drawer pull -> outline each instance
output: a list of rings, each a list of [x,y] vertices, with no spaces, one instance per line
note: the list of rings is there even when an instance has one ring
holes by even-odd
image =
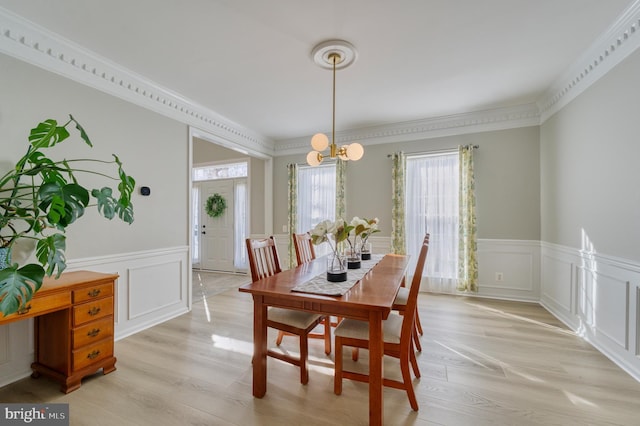
[[[92,289],[92,290],[88,292],[88,296],[93,297],[97,297],[101,292],[101,290],[99,289]]]
[[[92,360],[99,356],[100,354],[100,350],[95,350],[93,351],[87,355],[87,358],[91,360]]]
[[[18,315],[22,315],[27,314],[30,310],[32,306],[30,305],[27,306],[22,308],[20,308],[17,312]]]
[[[101,310],[101,308],[99,307],[95,307],[94,305],[88,312],[88,313],[90,316],[94,316],[98,314]]]
[[[88,337],[95,337],[99,334],[101,330],[99,328],[95,328],[86,333]]]

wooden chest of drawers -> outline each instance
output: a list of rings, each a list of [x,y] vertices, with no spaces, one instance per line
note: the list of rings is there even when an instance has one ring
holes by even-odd
[[[43,375],[60,382],[62,392],[67,393],[80,387],[82,378],[102,369],[104,375],[115,370],[114,343],[114,286],[118,275],[79,271],[62,274],[58,280],[46,279],[41,288],[24,311],[5,317],[0,317],[0,324],[26,318],[34,317],[35,329],[35,361],[31,364],[34,378]]]

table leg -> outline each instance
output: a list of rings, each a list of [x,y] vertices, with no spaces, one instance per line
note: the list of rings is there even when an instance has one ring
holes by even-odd
[[[253,393],[254,397],[261,398],[265,395],[267,383],[267,306],[263,304],[263,300],[262,296],[254,295],[254,353],[252,362],[253,366]]]
[[[381,425],[383,424],[383,362],[383,350],[384,348],[382,326],[382,314],[378,311],[371,311],[369,319],[369,350],[370,354],[369,369],[369,422],[370,426]]]

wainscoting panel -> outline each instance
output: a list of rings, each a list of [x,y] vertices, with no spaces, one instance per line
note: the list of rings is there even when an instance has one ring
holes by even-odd
[[[569,314],[575,311],[574,302],[574,288],[573,271],[575,263],[572,259],[565,257],[555,257],[547,255],[543,250],[541,266],[542,270],[541,275],[541,300],[547,304],[554,307],[556,312],[565,312]],[[566,322],[571,320],[571,316],[567,315],[561,320]],[[555,285],[556,282],[561,282],[567,284],[562,286]]]
[[[191,299],[188,254],[188,246],[165,249],[72,260],[67,261],[68,271],[85,270],[108,273],[117,273],[119,277],[116,284],[115,305],[115,339],[118,340],[187,312],[190,308]],[[30,365],[34,358],[33,337],[33,320],[30,319],[0,326],[0,386],[4,385],[25,377],[31,374]]]
[[[538,301],[540,292],[540,246],[538,241],[505,240],[488,240],[484,239],[478,241],[478,296],[515,300],[532,301]]]
[[[640,296],[640,264],[604,255],[590,251],[580,250],[546,243],[542,244],[542,293],[540,303],[548,310],[636,379],[640,381],[640,320],[639,316]]]

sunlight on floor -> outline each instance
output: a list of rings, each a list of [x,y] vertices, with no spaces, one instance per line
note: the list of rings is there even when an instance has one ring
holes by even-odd
[[[226,350],[245,355],[253,356],[253,343],[236,339],[234,338],[212,334],[211,337],[214,347],[220,349]],[[328,358],[320,358],[310,355],[309,354],[308,363],[308,369],[329,376],[334,376],[334,365],[332,360]],[[299,356],[298,352],[290,352],[281,348],[279,348],[282,353],[286,353],[295,356]],[[277,350],[279,349],[271,348],[273,350]]]
[[[566,391],[563,391],[565,395],[574,405],[578,406],[582,405],[591,407],[598,408],[598,405],[591,402],[570,392]]]
[[[469,302],[466,302],[468,305],[473,306],[479,309],[491,312],[499,316],[503,317],[517,320],[530,323],[541,327],[549,329],[553,331],[572,336],[576,336],[576,333],[570,330],[548,324],[522,316],[508,313],[498,309],[492,308]]]
[[[240,340],[234,338],[228,337],[212,334],[211,337],[214,347],[246,355],[253,356],[253,343]]]
[[[489,370],[493,370],[488,366],[482,363],[477,361],[470,357],[441,342],[434,340],[434,343],[439,345],[446,349],[471,362],[479,366]]]

